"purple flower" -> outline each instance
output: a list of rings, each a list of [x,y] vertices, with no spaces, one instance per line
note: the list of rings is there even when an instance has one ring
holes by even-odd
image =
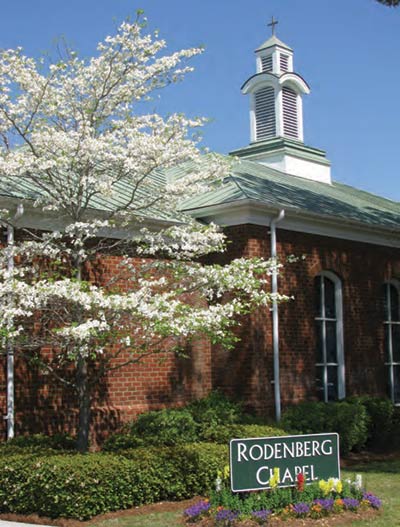
[[[359,500],[358,500],[354,498],[343,498],[343,502],[346,509],[353,510],[354,510],[358,508],[360,504]]]
[[[194,520],[203,514],[207,512],[210,508],[210,503],[206,501],[201,501],[188,508],[184,511],[184,515],[188,517],[190,520]]]
[[[252,512],[252,515],[255,519],[266,522],[268,518],[268,517],[271,513],[271,511],[269,510],[258,510],[260,511],[256,511]]]
[[[228,509],[223,509],[219,511],[218,511],[214,519],[218,522],[231,522],[237,518],[238,514],[239,513]]]
[[[296,515],[300,515],[299,516],[308,514],[310,511],[310,506],[306,503],[301,502],[293,505],[293,510]]]
[[[315,499],[313,502],[313,503],[321,506],[324,510],[329,512],[331,511],[333,507],[334,501],[333,499]]]
[[[380,499],[372,493],[366,492],[363,495],[363,500],[368,501],[371,507],[378,509],[381,507],[382,503]]]

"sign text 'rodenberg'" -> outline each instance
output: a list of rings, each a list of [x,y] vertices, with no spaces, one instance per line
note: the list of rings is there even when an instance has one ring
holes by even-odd
[[[290,436],[243,439],[232,439],[230,443],[230,457],[231,489],[236,492],[271,488],[269,482],[274,473],[274,469],[278,468],[280,479],[278,486],[283,487],[296,485],[298,474],[302,473],[307,484],[321,479],[340,478],[339,455],[339,437],[335,432],[328,434],[317,434]]]

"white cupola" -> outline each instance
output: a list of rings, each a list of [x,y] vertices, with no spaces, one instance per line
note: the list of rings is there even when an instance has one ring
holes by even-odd
[[[242,87],[242,93],[250,96],[250,146],[232,153],[241,157],[246,156],[289,174],[329,183],[331,182],[330,173],[330,164],[323,151],[305,146],[304,144],[302,96],[311,92],[309,86],[301,76],[294,72],[293,59],[293,50],[274,35],[276,22],[272,17],[272,36],[256,49],[256,73],[245,82]]]

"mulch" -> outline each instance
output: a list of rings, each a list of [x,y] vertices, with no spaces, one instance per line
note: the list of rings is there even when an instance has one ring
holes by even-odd
[[[142,506],[124,510],[100,515],[95,517],[88,521],[81,521],[70,519],[52,519],[35,515],[0,514],[0,520],[19,522],[41,525],[47,525],[59,527],[88,527],[103,521],[132,516],[147,515],[153,513],[176,512],[188,507],[199,501],[201,497],[197,497],[189,500],[177,502],[164,502]],[[283,520],[279,518],[270,518],[268,522],[268,526],[273,527],[343,527],[354,521],[371,519],[379,515],[381,512],[371,509],[355,513],[347,511],[339,514],[315,520],[311,519],[295,519]],[[195,524],[191,523],[187,524],[182,520],[182,526],[186,525],[191,527],[214,527],[214,521],[211,519],[205,519]],[[240,523],[236,527],[258,527],[255,522],[248,520]]]

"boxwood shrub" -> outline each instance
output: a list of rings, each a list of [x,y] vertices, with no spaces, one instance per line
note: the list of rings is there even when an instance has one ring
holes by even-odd
[[[201,438],[204,441],[210,441],[221,444],[227,444],[231,439],[238,438],[248,438],[282,436],[288,434],[283,429],[268,425],[244,424],[233,424],[229,425],[213,427],[203,430]]]
[[[243,424],[255,421],[254,417],[243,413],[241,405],[232,401],[220,392],[214,390],[206,397],[195,401],[183,408],[154,411],[139,415],[136,421],[126,426],[123,431],[110,436],[103,445],[103,450],[113,452],[148,445],[174,445],[200,441],[215,442],[221,444],[228,443],[230,439],[242,437],[255,437],[284,435],[286,433],[281,429],[265,425]]]
[[[83,520],[88,519],[98,514],[162,500],[178,500],[209,492],[214,482],[217,470],[221,470],[228,463],[228,450],[226,446],[205,444],[189,444],[176,447],[140,448],[123,451],[119,454],[93,453],[84,455],[76,454],[60,454],[55,456],[21,455],[8,456],[0,459],[0,511],[26,514],[35,513],[53,518],[62,517]]]
[[[369,420],[365,406],[356,401],[350,403],[344,401],[335,403],[311,402],[305,402],[289,408],[284,412],[281,423],[284,429],[294,434],[298,433],[302,434],[330,432],[337,432],[340,437],[340,450],[344,456],[352,450],[358,451],[364,447],[367,441]]]
[[[354,397],[347,399],[350,402],[356,404],[362,404],[366,410],[368,419],[367,442],[367,446],[370,448],[385,448],[391,445],[393,437],[394,427],[394,406],[390,399],[366,396],[359,397]]]

